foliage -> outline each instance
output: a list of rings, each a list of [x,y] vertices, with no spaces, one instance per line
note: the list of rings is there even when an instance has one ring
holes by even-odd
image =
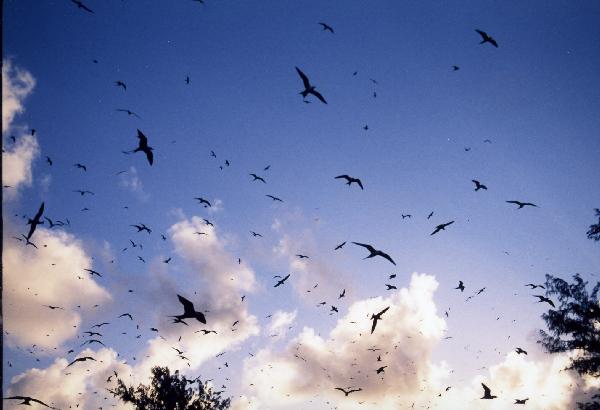
[[[172,375],[168,367],[152,367],[152,380],[149,386],[141,384],[136,387],[126,386],[122,379],[117,379],[117,387],[109,391],[124,402],[133,404],[137,410],[224,410],[230,408],[230,398],[222,399],[221,392],[215,392],[204,382],[198,379],[191,380],[179,375],[179,370]]]
[[[600,241],[600,209],[596,208],[595,211],[596,216],[599,218],[598,223],[590,225],[588,232],[587,230],[587,235],[588,239],[591,239],[595,241]]]
[[[598,296],[600,289],[600,281],[596,284],[589,294],[586,288],[587,284],[577,273],[573,278],[573,284],[551,275],[546,275],[546,293],[548,297],[554,296],[558,301],[558,308],[550,310],[542,316],[548,328],[548,333],[540,329],[541,340],[539,341],[550,353],[563,352],[575,352],[569,369],[574,369],[581,375],[600,376],[600,310]]]

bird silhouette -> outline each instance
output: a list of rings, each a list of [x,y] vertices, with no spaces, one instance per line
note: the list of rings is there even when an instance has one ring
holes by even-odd
[[[116,111],[120,112],[124,112],[128,114],[130,116],[132,115],[136,117],[141,119],[141,117],[139,115],[132,111],[128,109],[116,109]]]
[[[102,274],[94,270],[90,269],[82,269],[86,271],[92,276],[96,275],[97,276],[102,277]]]
[[[192,302],[185,298],[177,294],[178,299],[183,306],[184,310],[184,314],[173,316],[169,316],[181,321],[181,320],[188,318],[191,319],[195,319],[204,324],[206,324],[206,320],[205,315],[201,312],[196,311]]]
[[[479,182],[478,180],[472,180],[473,184],[474,182],[476,186],[475,191],[477,191],[481,189],[487,190],[487,187]]]
[[[118,318],[124,317],[128,317],[131,320],[133,320],[133,318],[131,314],[129,313],[124,313],[120,315],[119,314]]]
[[[451,66],[452,70],[453,71],[457,71],[461,68],[459,66],[453,65]]]
[[[311,85],[309,80],[307,76],[297,67],[295,67],[298,74],[301,78],[303,82],[305,89],[299,93],[305,98],[310,94],[314,95],[316,97],[322,102],[326,104],[328,104],[327,103],[323,96],[317,91],[316,90],[315,86]]]
[[[346,241],[344,241],[344,242],[336,246],[334,250],[338,250],[343,248],[343,247],[346,243]]]
[[[201,197],[197,197],[193,199],[195,199],[199,201],[199,204],[204,204],[204,208],[211,207],[211,203],[207,200]]]
[[[137,229],[137,232],[147,231],[148,234],[151,234],[152,230],[142,223],[138,224],[134,224],[129,226],[134,227]]]
[[[115,86],[122,87],[126,92],[127,87],[125,83],[123,81],[119,80],[117,81],[115,81]]]
[[[85,194],[95,195],[95,193],[89,190],[75,190],[72,192],[76,192],[78,193],[82,196],[87,195]]]
[[[25,237],[26,241],[30,240],[38,225],[42,225],[44,223],[41,219],[44,211],[45,204],[43,201],[37,212],[33,218],[34,219],[28,219],[28,220],[27,224],[31,226],[30,227],[28,233]]]
[[[75,167],[81,169],[83,169],[83,171],[87,171],[87,167],[84,165],[80,163],[77,163],[73,165]]]
[[[372,246],[368,244],[364,244],[355,242],[351,242],[354,244],[366,248],[371,253],[366,257],[362,259],[366,259],[371,258],[376,256],[380,256],[386,259],[394,265],[396,265],[396,264],[391,257],[387,254],[381,251],[376,249]]]
[[[256,175],[257,174],[252,173],[250,174],[249,175],[253,177],[253,181],[257,181],[257,180],[262,182],[265,183],[267,182],[261,177]]]
[[[488,42],[494,46],[494,47],[498,48],[498,45],[495,39],[494,39],[485,32],[478,29],[475,29],[475,31],[481,35],[482,39],[483,40],[479,43],[482,44]]]
[[[89,356],[85,356],[85,357],[78,358],[69,363],[66,367],[69,367],[74,364],[78,362],[82,362],[90,360],[92,361],[96,361],[93,357]]]
[[[383,366],[379,367],[376,371],[377,374],[384,373],[385,368],[389,367],[387,366]]]
[[[90,13],[94,13],[93,11],[82,3],[82,1],[78,0],[70,0],[80,9],[82,9]]]
[[[269,194],[265,195],[270,198],[274,201],[283,202],[283,200],[279,198]]]
[[[53,162],[49,156],[46,156],[46,161],[51,167],[53,164]]]
[[[153,165],[153,151],[152,153],[153,148],[148,145],[148,140],[146,136],[138,129],[137,130],[137,136],[139,140],[138,147],[136,148],[132,151],[133,153],[138,152],[144,152],[148,161],[151,166]]]
[[[515,399],[515,403],[513,404],[526,404],[526,403],[529,399],[530,398],[527,398],[523,399]]]
[[[491,390],[483,383],[481,383],[482,386],[484,390],[484,396],[479,399],[493,399],[498,397],[496,396],[491,395]]]
[[[453,289],[458,289],[462,292],[464,291],[465,287],[463,283],[464,282],[459,280],[459,283],[457,287]]]
[[[538,303],[545,302],[549,304],[554,308],[555,308],[555,303],[554,305],[553,301],[548,298],[541,295],[534,295],[532,296],[539,298]]]
[[[382,319],[382,315],[391,307],[389,306],[376,314],[372,314],[371,319],[372,321],[371,334],[373,333],[376,327],[378,321]]]
[[[48,405],[42,401],[28,396],[12,396],[10,397],[5,397],[4,400],[22,400],[22,402],[18,404],[22,405],[26,405],[31,406],[31,402],[37,403],[51,409],[57,409],[54,407],[52,407]]]
[[[46,305],[42,305],[46,307],[47,307],[52,310],[59,309],[64,310],[64,308],[58,306]]]
[[[388,288],[385,290],[390,290],[397,289],[397,287],[393,285],[387,284],[384,285]]]
[[[445,230],[446,227],[454,223],[454,221],[450,221],[450,222],[438,225],[437,225],[435,229],[430,235],[431,236],[437,233],[441,230]]]
[[[518,205],[518,208],[516,209],[520,209],[526,206],[538,207],[538,206],[532,203],[526,202],[522,202],[514,200],[510,200],[512,201],[505,201],[506,203],[510,203]]]
[[[279,280],[274,286],[275,287],[277,287],[284,284],[284,283],[290,276],[290,274],[288,274],[288,275]]]
[[[546,288],[542,285],[538,285],[530,283],[525,285],[526,286],[530,287],[531,290],[535,289],[539,287],[540,288],[544,289]]]
[[[300,259],[305,259],[309,258],[309,256],[301,254],[297,254],[294,256],[296,256]]]
[[[330,31],[333,35],[334,33],[334,31],[332,27],[325,23],[321,22],[317,23],[323,27],[323,31]]]
[[[350,186],[353,183],[357,183],[361,189],[365,190],[364,189],[363,185],[360,179],[351,177],[351,176],[344,174],[345,175],[340,175],[335,177],[334,179],[344,179],[348,182],[345,183]]]
[[[338,299],[340,299],[344,297],[345,297],[346,290],[344,288],[343,290],[338,297]]]
[[[523,354],[527,355],[527,351],[526,351],[523,349],[519,347],[518,346],[515,350],[516,353],[519,354]]]
[[[262,235],[253,231],[250,231],[250,232],[253,236],[254,237],[263,237]]]
[[[188,74],[186,77],[185,83],[188,85],[190,84],[190,78]]]
[[[354,392],[357,392],[362,391],[362,388],[352,389],[354,388],[348,388],[348,390],[345,389],[340,387],[337,387],[333,389],[341,391],[345,394],[346,397],[350,394]]]

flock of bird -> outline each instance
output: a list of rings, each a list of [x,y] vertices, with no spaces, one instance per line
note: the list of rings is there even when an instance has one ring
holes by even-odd
[[[68,226],[70,221],[55,221],[45,216],[45,204],[42,202],[34,216],[28,219],[28,231],[19,237],[13,237],[27,246],[39,248],[35,241],[35,232],[40,225],[46,225],[49,229]],[[177,293],[177,298],[183,309],[183,313],[170,316],[174,324],[190,326],[186,320],[194,320],[203,326],[210,322],[210,316],[196,309],[193,302]],[[129,151],[121,151],[126,155],[140,153],[144,154],[149,166],[155,165],[154,149],[149,144],[149,139],[141,130],[137,129],[137,146]],[[327,104],[325,97],[316,88],[309,78],[299,67],[294,67],[304,89],[299,92],[305,103],[309,103],[308,96],[314,97],[322,103]],[[378,257],[385,259],[396,267],[396,263],[390,254],[370,244],[350,241],[354,245],[363,248],[370,253],[363,259]],[[103,345],[101,333],[90,330],[111,324],[105,321],[94,325],[85,333],[88,338],[81,346],[95,344]],[[27,396],[11,396],[3,399],[8,400],[18,400],[24,405],[38,404],[50,408],[54,408],[41,400]],[[364,192],[365,186],[360,178],[342,174],[332,178],[344,181],[350,188],[354,184]],[[379,312],[373,312],[370,317],[371,324],[370,333],[374,333],[379,323],[390,308],[382,306]],[[487,43],[494,47],[498,47],[497,41],[487,33],[478,29],[476,31],[481,37],[481,44]],[[456,222],[453,220],[435,225],[429,236],[437,235]],[[133,223],[129,225],[139,233],[152,234],[153,230],[144,223]],[[347,397],[353,393],[363,392],[363,387],[334,387]],[[293,273],[282,276],[278,275],[273,279],[278,279],[272,287],[277,288],[285,285],[288,280],[293,280]],[[69,362],[66,368],[88,361],[97,361],[93,356],[84,356],[75,358]],[[533,203],[507,199],[506,203],[515,205],[520,209],[527,207],[538,207]],[[489,387],[481,383],[483,390],[482,400],[497,399]],[[477,179],[472,179],[476,192],[487,191],[488,187]],[[71,0],[80,10],[90,13],[95,13],[80,0]],[[196,202],[205,208],[212,208],[211,202],[203,197],[195,197]],[[267,183],[265,178],[255,173],[249,173],[252,182]],[[533,295],[540,303],[544,302],[555,308],[553,301],[542,295]],[[116,111],[141,119],[139,115],[130,109],[117,108]],[[319,21],[324,31],[334,34],[335,32],[331,25]],[[126,92],[128,87],[124,81],[118,80],[113,84]],[[80,189],[72,191],[83,196],[96,194],[92,191]],[[87,173],[87,165],[76,162],[73,167]],[[197,332],[205,335],[218,333],[214,330],[201,328]],[[466,287],[462,279],[454,289],[464,293]],[[89,275],[101,278],[101,273],[91,269],[84,269]],[[375,374],[383,374],[388,366],[382,365],[375,370]],[[275,195],[268,194],[265,196],[276,202],[284,201]],[[189,360],[184,355],[184,351],[174,347],[180,358]],[[127,318],[133,321],[133,316],[129,313],[123,313],[118,318]],[[260,238],[264,235],[254,231],[249,231],[253,238]],[[346,245],[346,240],[331,250],[339,251]],[[515,400],[515,404],[525,405],[529,398]],[[544,286],[531,283],[526,285],[533,290]],[[478,292],[466,299],[466,301],[484,292],[486,288],[482,288]],[[43,305],[51,310],[64,309],[59,306]],[[297,258],[308,260],[310,255],[296,254]],[[396,290],[397,286],[386,283],[387,290]],[[131,247],[136,248],[143,245],[130,240]],[[338,313],[338,307],[331,305],[331,314]],[[346,289],[343,289],[337,299],[346,297]],[[519,354],[528,354],[520,347],[515,350]],[[51,167],[54,163],[50,157],[46,157],[47,162]],[[213,226],[212,222],[204,218],[206,226]],[[434,213],[432,210],[427,216],[427,220],[433,217]],[[403,214],[402,218],[412,218],[411,214]],[[215,151],[210,151],[210,157],[216,158]],[[203,232],[195,232],[197,236],[208,235]],[[172,260],[170,256],[162,262],[168,263]],[[190,84],[189,74],[185,79],[186,84]],[[459,70],[459,66],[451,66],[453,71]],[[231,166],[230,162],[226,160],[224,166]],[[137,256],[141,262],[145,262],[144,258]],[[263,171],[268,171],[270,166],[266,166]],[[151,328],[151,331],[158,332],[157,328]],[[162,240],[168,240],[163,233]],[[397,275],[392,274],[390,280]],[[232,328],[239,322],[235,321]],[[320,305],[327,304],[323,301]]]

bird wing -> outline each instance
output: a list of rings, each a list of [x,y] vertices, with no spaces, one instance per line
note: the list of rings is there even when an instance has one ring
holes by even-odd
[[[373,321],[371,331],[371,335],[374,331],[378,320],[377,317],[373,316],[372,319]]]
[[[396,265],[396,264],[393,260],[389,255],[385,253],[380,251],[379,253],[380,255],[381,256],[389,261],[394,265]]]
[[[297,67],[295,67],[297,72],[301,78],[306,89],[310,88],[310,83],[308,77]]]
[[[327,104],[326,100],[324,98],[319,92],[315,90],[308,91],[315,96],[321,101],[326,104]]]
[[[377,316],[381,316],[382,315],[389,310],[390,306],[387,307],[378,313]]]
[[[145,153],[148,161],[151,166],[153,165],[153,153],[151,149],[147,148],[143,151]]]
[[[39,209],[34,218],[34,220],[38,220],[39,221],[44,211],[45,204],[43,201]]]
[[[489,396],[491,393],[490,387],[489,389],[484,383],[481,383],[482,386],[484,390],[484,396]]]
[[[91,12],[89,13],[94,13],[93,11],[82,3],[79,3],[81,8],[82,8],[86,11]]]
[[[490,43],[497,48],[498,48],[498,44],[497,43],[494,39],[490,37],[489,40]]]
[[[372,246],[368,244],[365,244],[353,242],[352,243],[363,247],[367,249],[371,252],[375,251],[375,250]]]
[[[180,302],[183,305],[184,309],[184,314],[194,314],[195,312],[194,306],[193,303],[180,295],[177,295]]]
[[[478,29],[475,29],[476,32],[479,33],[484,40],[488,38],[487,32],[486,34],[485,32]]]
[[[144,147],[148,147],[148,143],[147,138],[138,128],[137,130],[137,136],[139,139],[139,147],[143,149]]]
[[[431,236],[435,234],[441,230],[441,225],[438,225],[435,229],[430,235]]]
[[[342,174],[344,175],[340,175],[333,178],[336,179],[346,179],[348,181],[352,180],[350,179],[352,178],[348,175],[346,174]]]
[[[521,205],[522,203],[518,201],[514,200],[510,200],[512,201],[504,201],[507,203],[513,203],[511,204]]]
[[[364,190],[364,188],[360,179],[356,178],[355,180],[362,190]]]

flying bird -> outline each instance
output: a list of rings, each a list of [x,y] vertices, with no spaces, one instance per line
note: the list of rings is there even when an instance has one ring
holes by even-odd
[[[274,201],[283,202],[283,200],[279,198],[269,194],[265,195],[270,198]]]
[[[340,299],[344,297],[345,297],[346,290],[344,288],[343,290],[338,297],[338,299]]]
[[[138,129],[137,130],[137,136],[139,140],[138,147],[136,148],[132,151],[133,153],[138,152],[144,152],[150,165],[152,166],[153,164],[153,151],[152,153],[153,148],[148,145],[148,140],[146,136]]]
[[[119,315],[118,318],[124,317],[128,317],[131,320],[133,320],[133,318],[131,314],[129,313],[126,313]]]
[[[368,244],[364,244],[360,243],[352,242],[354,244],[366,248],[371,253],[366,257],[362,259],[364,259],[371,258],[376,256],[380,256],[386,259],[392,263],[393,265],[397,265],[396,264],[391,257],[387,254],[381,251],[376,249],[372,246]]]
[[[95,276],[103,277],[101,276],[103,275],[98,272],[94,270],[90,269],[82,269],[84,270],[90,274],[92,276],[97,275]]]
[[[253,181],[257,181],[258,180],[264,183],[266,183],[266,181],[262,177],[255,175],[257,174],[251,173],[252,174],[248,174],[253,177]]]
[[[87,356],[79,358],[78,358],[69,363],[66,367],[68,367],[76,363],[77,362],[82,362],[90,360],[92,361],[96,361],[93,357]]]
[[[87,171],[87,167],[84,165],[80,163],[77,163],[73,165],[75,167],[81,169],[83,169],[83,171]]]
[[[284,283],[290,276],[290,274],[288,274],[288,275],[278,281],[274,286],[275,287],[277,287],[284,284]]]
[[[206,324],[206,320],[205,315],[201,312],[196,311],[192,302],[185,298],[177,294],[177,296],[184,309],[184,313],[180,315],[170,316],[180,321],[187,318],[191,319],[195,319],[202,323]]]
[[[58,306],[46,305],[42,305],[49,308],[52,310],[59,309],[64,310],[64,308]]]
[[[379,367],[376,371],[377,374],[384,373],[384,369],[388,367],[389,366],[383,366]]]
[[[477,191],[481,189],[487,190],[487,186],[486,186],[482,184],[477,180],[472,180],[473,184],[474,182],[476,186],[475,191]]]
[[[31,238],[36,229],[38,225],[40,225],[44,223],[41,219],[44,211],[45,204],[43,201],[42,203],[38,210],[33,219],[28,219],[28,223],[26,224],[30,225],[30,228],[28,233],[27,236],[24,236],[27,241]]]
[[[303,82],[305,89],[299,93],[305,98],[310,94],[314,95],[316,97],[322,102],[326,104],[328,104],[327,103],[323,96],[317,91],[316,90],[315,86],[311,85],[309,80],[307,76],[297,67],[295,67],[298,74],[301,78]]]
[[[309,256],[301,254],[296,254],[296,256],[300,259],[305,259],[309,258]]]
[[[518,346],[515,350],[516,353],[519,354],[523,354],[527,355],[527,351],[526,351],[523,349],[519,347]]]
[[[461,68],[459,66],[453,65],[451,67],[453,71],[457,71]]]
[[[371,319],[373,321],[371,330],[371,334],[373,333],[376,327],[378,321],[382,319],[382,317],[381,316],[391,307],[389,306],[376,314],[372,314]]]
[[[517,200],[512,200],[510,201],[505,201],[506,203],[510,203],[518,205],[518,208],[516,209],[520,209],[526,206],[538,207],[534,204],[533,203],[516,201]]]
[[[539,298],[538,303],[545,302],[546,302],[552,306],[554,309],[555,307],[555,303],[554,305],[553,301],[548,298],[541,295],[534,295],[532,296]]]
[[[22,400],[22,402],[18,404],[22,405],[26,405],[31,406],[31,402],[37,403],[51,409],[57,409],[54,407],[52,407],[48,405],[40,400],[31,397],[25,396],[13,396],[9,397],[5,397],[4,400]]]
[[[529,286],[531,290],[535,289],[539,287],[540,288],[544,289],[546,288],[542,285],[538,285],[530,283],[528,284],[527,284],[524,286]]]
[[[82,1],[78,0],[70,0],[80,9],[82,9],[90,13],[94,13],[93,11],[82,3]]]
[[[204,208],[211,207],[211,203],[207,200],[201,197],[197,197],[193,199],[195,199],[199,201],[199,204],[204,204]]]
[[[454,221],[450,221],[450,222],[438,225],[437,225],[435,229],[430,235],[431,236],[437,233],[441,230],[445,230],[446,227],[454,223]]]
[[[325,23],[321,22],[317,23],[323,27],[323,31],[330,31],[333,35],[334,33],[334,31],[332,27]]]
[[[351,176],[344,174],[345,175],[340,175],[335,177],[334,179],[344,179],[348,182],[345,183],[350,186],[353,183],[357,183],[362,190],[364,190],[364,188],[360,179],[351,177]]]
[[[397,288],[397,287],[393,285],[387,284],[384,285],[388,288],[386,290],[398,289]]]
[[[515,399],[515,403],[513,404],[526,404],[526,401],[530,400],[528,399],[530,398],[526,398],[524,399]]]
[[[357,392],[362,391],[362,388],[354,389],[350,388],[349,387],[347,391],[346,389],[339,387],[337,387],[333,389],[341,391],[345,394],[346,397],[350,394],[354,392]]]
[[[336,246],[334,250],[338,250],[342,248],[344,248],[342,247],[346,244],[345,240],[344,242]]]
[[[478,29],[475,29],[475,31],[481,35],[482,39],[483,40],[479,43],[482,44],[488,42],[494,46],[494,47],[498,48],[498,45],[495,39],[494,39],[485,32]]]
[[[117,81],[115,81],[115,86],[119,86],[123,88],[125,92],[127,88],[125,83],[123,81],[119,80]]]
[[[82,196],[87,195],[85,194],[95,195],[95,193],[91,191],[87,190],[76,190],[72,191],[75,192],[79,193]]]
[[[53,164],[53,162],[49,156],[46,156],[46,160],[49,165],[52,166]]]
[[[453,289],[458,289],[462,292],[464,291],[465,287],[463,283],[464,282],[459,280],[459,283],[457,287]]]
[[[253,236],[254,237],[263,237],[262,235],[253,231],[250,231],[250,232]]]
[[[132,115],[138,118],[142,118],[139,115],[132,111],[128,109],[116,109],[116,111],[120,112],[124,112],[128,114],[130,116]]]
[[[491,390],[483,383],[481,383],[482,386],[484,390],[484,396],[479,399],[493,399],[498,397],[496,396],[491,395]]]

